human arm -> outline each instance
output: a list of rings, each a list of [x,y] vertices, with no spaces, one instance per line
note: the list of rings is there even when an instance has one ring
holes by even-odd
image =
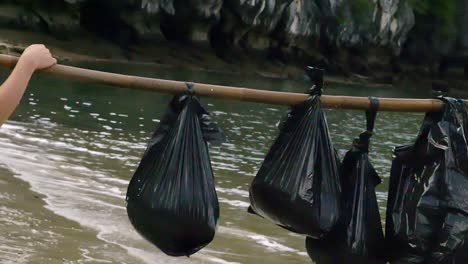
[[[0,126],[7,120],[16,108],[20,101],[25,91],[33,73],[37,70],[47,68],[53,65],[57,62],[52,56],[49,50],[44,45],[36,44],[37,45],[32,45],[25,49],[13,71],[4,83],[0,87]]]

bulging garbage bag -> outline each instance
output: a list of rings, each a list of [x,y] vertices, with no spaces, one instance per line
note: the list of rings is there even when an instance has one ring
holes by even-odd
[[[370,140],[373,130],[378,107],[378,100],[371,97],[371,106],[370,110],[366,112],[367,124],[367,130],[359,135],[359,138],[354,140],[352,149],[347,152],[341,165],[340,169],[341,191],[341,210],[339,223],[336,229],[325,237],[321,239],[317,239],[310,237],[306,237],[306,245],[307,251],[310,257],[315,263],[320,264],[367,263],[384,263],[384,238],[376,195],[375,188],[381,181],[370,161],[368,156]]]
[[[320,239],[317,239],[309,237],[306,238],[306,247],[307,253],[311,259],[315,264],[343,264],[344,259],[339,250],[338,240],[330,234],[325,237]]]
[[[168,108],[167,112],[153,136],[135,173],[129,185],[127,193],[127,213],[132,224],[139,233],[169,256],[188,256],[195,253],[211,242],[214,236],[219,216],[219,206],[214,183],[214,179],[207,142],[219,143],[223,138],[222,132],[211,122],[208,113],[201,105],[198,98],[193,95],[183,95],[174,97]]]
[[[445,102],[445,110],[441,115],[435,114],[427,114],[416,143],[412,146],[396,149],[396,157],[393,163],[391,175],[386,227],[387,245],[391,252],[390,259],[391,263],[464,263],[467,258],[468,218],[468,152],[467,140],[468,136],[468,113],[467,106],[460,100],[449,98],[442,98]]]
[[[436,157],[431,157],[428,152],[428,137],[430,130],[437,122],[440,118],[439,113],[427,113],[415,142],[413,145],[408,145],[395,147],[393,151],[394,157],[392,164],[390,173],[389,186],[386,215],[385,236],[387,256],[390,261],[399,259],[407,255],[411,252],[412,248],[410,244],[410,240],[414,235],[416,220],[416,209],[427,184],[436,167]]]
[[[347,152],[342,163],[340,171],[342,190],[342,201],[341,228],[342,232],[338,232],[339,238],[339,243],[343,247],[335,253],[343,256],[342,263],[383,263],[384,258],[384,238],[375,188],[381,181],[368,156],[369,150],[370,139],[373,133],[373,129],[379,101],[375,98],[371,98],[371,106],[370,110],[366,112],[367,120],[367,130],[360,134],[359,138],[355,139],[352,149]]]
[[[339,218],[340,197],[339,170],[338,160],[330,138],[326,118],[321,105],[319,93],[315,90],[314,95],[301,104],[294,106],[288,115],[286,121],[282,123],[279,134],[265,159],[250,188],[251,209],[257,214],[291,231],[315,237],[321,237],[333,230]]]
[[[413,243],[415,247],[416,254],[420,259],[425,258],[424,263],[461,263],[461,259],[466,259],[467,252],[461,252],[468,240],[468,141],[468,108],[463,101],[451,98],[442,98],[445,102],[445,110],[441,119],[436,125],[432,126],[428,137],[430,155],[436,156],[436,166],[427,186],[417,206],[416,215],[416,225]]]

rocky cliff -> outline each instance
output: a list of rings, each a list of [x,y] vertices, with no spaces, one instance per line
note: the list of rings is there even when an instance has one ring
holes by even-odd
[[[199,45],[208,47],[221,57],[230,58],[234,55],[256,53],[288,63],[296,61],[319,64],[332,70],[343,72],[369,73],[372,65],[392,68],[395,72],[400,70],[399,64],[402,59],[409,62],[430,65],[438,65],[441,72],[452,63],[468,66],[466,59],[468,55],[468,0],[432,0],[428,1],[408,0],[111,0],[39,0],[35,1],[19,0],[2,0],[0,4],[0,26],[43,31],[62,39],[77,37],[80,32],[88,31],[115,42],[127,49],[142,42],[149,43],[164,39],[189,45]]]

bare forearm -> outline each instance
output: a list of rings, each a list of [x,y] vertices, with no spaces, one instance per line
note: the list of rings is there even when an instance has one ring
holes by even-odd
[[[25,91],[33,73],[35,68],[34,65],[25,60],[20,59],[17,65],[11,74],[5,82],[1,85],[0,90],[0,125],[4,123],[8,119],[15,109],[19,103]]]
[[[9,118],[19,103],[35,70],[47,68],[57,63],[56,58],[53,58],[49,50],[43,44],[36,44],[30,46],[25,49],[12,73],[0,88],[0,126]]]

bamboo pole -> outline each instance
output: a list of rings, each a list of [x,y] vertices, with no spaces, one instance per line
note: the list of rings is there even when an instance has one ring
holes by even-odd
[[[133,89],[147,90],[173,94],[187,93],[188,90],[186,82],[132,76],[91,70],[57,64],[50,68],[40,71],[42,72],[57,77],[69,80],[74,80],[87,83],[98,84],[122,87]],[[305,94],[283,92],[269,91],[245,88],[196,83],[192,83],[192,89],[195,94],[208,97],[222,99],[244,101],[262,103],[280,105],[295,105],[305,100],[309,96]],[[440,111],[443,107],[443,103],[439,100],[435,99],[411,99],[389,98],[379,98],[380,102],[379,109],[381,111],[420,112]],[[320,97],[323,105],[328,108],[357,109],[365,110],[369,108],[370,102],[367,97],[337,96],[324,95]],[[8,68],[13,68],[18,61],[18,57],[6,55],[0,55],[0,66]]]

